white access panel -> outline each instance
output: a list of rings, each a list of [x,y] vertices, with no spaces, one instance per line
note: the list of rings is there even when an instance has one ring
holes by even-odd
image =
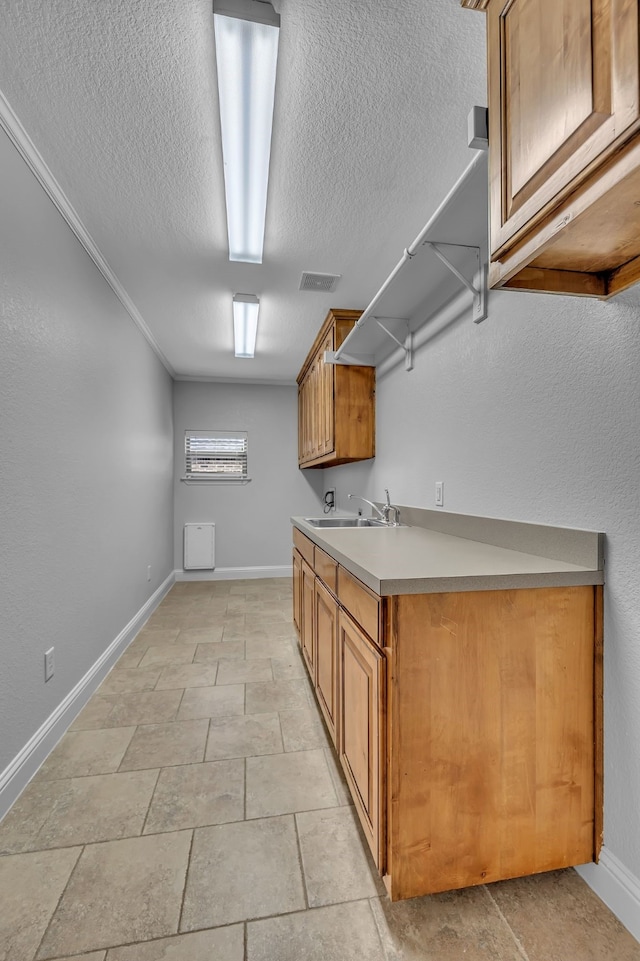
[[[191,523],[184,525],[184,570],[212,570],[215,565],[215,523]]]

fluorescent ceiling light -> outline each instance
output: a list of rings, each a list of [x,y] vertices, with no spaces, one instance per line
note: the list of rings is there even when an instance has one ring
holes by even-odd
[[[261,0],[213,0],[215,37],[230,261],[262,263],[264,238],[279,29],[280,19],[270,4]]]
[[[254,358],[259,308],[259,300],[255,295],[247,294],[234,294],[233,299],[233,309],[235,356],[242,358]]]

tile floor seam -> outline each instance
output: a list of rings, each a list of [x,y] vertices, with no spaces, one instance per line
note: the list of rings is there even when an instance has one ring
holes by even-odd
[[[248,961],[248,939],[247,924],[246,920],[243,924],[243,961]]]
[[[519,938],[518,938],[498,904],[489,890],[488,885],[484,884],[482,887],[490,899],[503,923],[506,927],[515,944],[518,951],[524,961],[530,961],[529,956]]]
[[[36,833],[33,839],[34,844],[36,842],[55,813],[59,805],[61,799],[60,797],[55,799],[51,810],[47,815],[46,819]],[[30,847],[23,848],[21,853],[33,853],[37,851],[48,850],[57,850],[69,847],[74,847],[78,844],[70,844],[52,848],[28,848]],[[59,779],[62,780],[73,780],[73,778],[69,778],[67,779]],[[28,846],[30,842],[26,842]],[[88,777],[92,775],[87,775]]]
[[[304,864],[298,826],[297,814],[303,812],[294,812],[294,826],[296,838],[298,858],[302,882],[303,893],[305,905],[305,910],[309,910],[310,904],[308,893],[306,876],[304,868]]]
[[[205,751],[204,756],[205,762],[208,754],[209,742],[211,736],[211,729],[212,725],[211,724],[212,719],[211,716],[208,720],[207,732],[205,740]]]
[[[376,914],[373,909],[372,902],[373,898],[369,897],[367,901],[369,911],[373,920],[373,924],[377,934],[382,958],[387,958],[387,954],[382,937],[382,933],[376,919]]]
[[[387,953],[382,940],[382,933],[379,921],[376,913],[373,909],[372,901],[377,900],[381,900],[380,896],[376,897],[368,897],[369,905],[370,909],[373,916],[375,927],[377,931],[380,941],[382,945],[382,952],[383,958],[387,958]]]
[[[102,951],[106,951],[106,956],[105,961],[108,961],[111,952],[125,948],[150,945],[158,941],[170,941],[176,939],[182,938],[193,933],[200,933],[208,931],[216,931],[237,926],[247,922],[231,922],[226,924],[199,929],[195,931],[178,932],[168,935],[163,935],[142,940],[118,942],[106,947],[95,948],[91,948],[79,955],[72,955],[73,958],[83,959],[88,955]],[[62,955],[58,955],[45,959],[45,961],[68,961],[69,955],[66,953]],[[32,960],[37,961],[37,953]]]
[[[181,899],[180,910],[177,927],[176,934],[182,933],[181,929],[185,903],[188,880],[195,835],[196,828],[191,828],[191,838],[188,855],[186,863],[184,881]],[[166,832],[170,834],[174,832]]]
[[[81,858],[84,853],[86,845],[81,845],[80,851],[62,891],[50,916],[42,936],[33,955],[32,961],[36,961],[54,918],[60,907],[63,898],[68,888],[72,878],[76,871]]]
[[[300,915],[306,915],[312,912],[321,912],[338,905],[328,904],[315,907],[300,908],[290,911],[285,911],[280,913],[257,916],[245,919],[243,923],[248,925],[252,923],[278,919]],[[364,903],[370,900],[369,898],[359,898],[348,901],[340,902],[340,905]],[[198,930],[207,930],[207,928],[203,928]],[[243,922],[230,922],[233,923],[241,923]]]
[[[278,719],[278,725],[280,736],[280,741],[282,746],[282,750],[276,753],[287,753],[285,749],[285,744],[280,714],[282,713],[278,711],[275,712]]]
[[[261,814],[254,817],[248,817],[244,818],[247,822],[251,821],[268,820],[281,817],[294,816],[298,814],[319,813],[338,810],[343,807],[347,807],[351,808],[351,805],[345,805],[340,802],[335,805],[316,808],[305,808],[301,810],[285,811],[275,814]],[[272,757],[278,755],[264,755],[263,757]]]
[[[157,836],[161,834],[172,833],[176,832],[152,832],[148,835],[136,834],[127,834],[118,836],[83,842],[76,841],[65,844],[59,844],[51,846],[34,848],[27,848],[20,851],[0,855],[0,859],[8,858],[22,854],[33,854],[67,850],[75,847],[82,846],[83,848],[92,847],[99,844],[104,844],[122,840],[133,840],[145,836]]]
[[[244,762],[243,766],[244,780],[243,810],[243,821],[247,821],[247,757],[245,756],[243,760]]]
[[[155,780],[154,786],[152,790],[140,833],[140,837],[144,836],[147,823],[149,815],[158,785],[162,769],[163,768],[159,768],[158,773]]]

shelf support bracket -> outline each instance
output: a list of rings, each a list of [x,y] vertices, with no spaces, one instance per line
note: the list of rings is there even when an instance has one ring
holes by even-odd
[[[440,260],[473,295],[473,307],[472,318],[475,323],[480,323],[488,316],[487,297],[487,265],[481,256],[481,251],[479,247],[467,248],[474,250],[476,261],[473,280],[471,281],[451,262],[440,247],[466,247],[467,245],[448,244],[425,241],[425,245],[432,249]]]
[[[408,321],[406,321],[407,332],[404,341],[399,340],[378,318],[375,318],[377,325],[405,352],[405,368],[408,372],[413,369],[413,334],[410,329]]]

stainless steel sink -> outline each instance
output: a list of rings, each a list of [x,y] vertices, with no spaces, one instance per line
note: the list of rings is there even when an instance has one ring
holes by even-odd
[[[351,528],[374,527],[383,527],[387,526],[381,521],[373,518],[355,517],[323,517],[321,518],[303,518],[307,523],[318,528]]]

